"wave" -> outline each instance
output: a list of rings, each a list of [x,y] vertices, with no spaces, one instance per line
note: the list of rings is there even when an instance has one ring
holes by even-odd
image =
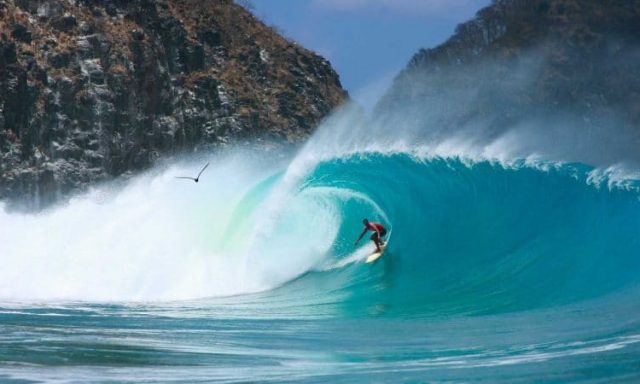
[[[506,167],[496,162],[471,162],[453,158],[432,158],[422,161],[405,154],[385,155],[372,154],[353,156],[320,164],[305,183],[305,189],[330,188],[362,194],[375,203],[377,210],[341,203],[342,222],[330,254],[339,263],[352,257],[351,244],[362,217],[368,216],[386,223],[393,228],[393,237],[382,261],[377,265],[348,264],[352,274],[342,280],[347,295],[342,295],[343,307],[353,314],[368,311],[373,303],[384,303],[382,313],[406,316],[433,316],[459,314],[482,314],[524,310],[567,304],[616,292],[637,284],[638,253],[640,246],[637,235],[640,224],[640,206],[636,190],[602,188],[600,184],[591,184],[592,169],[581,164],[555,164],[551,166],[532,166],[523,161]]]
[[[322,160],[303,171],[284,170],[279,164],[260,161],[259,166],[236,158],[218,162],[198,186],[178,182],[172,177],[191,164],[185,163],[156,174],[144,175],[118,193],[100,189],[40,216],[1,212],[3,254],[0,272],[0,297],[9,300],[171,301],[264,292],[259,302],[279,303],[300,312],[334,316],[356,316],[372,312],[392,316],[440,316],[488,314],[565,305],[629,289],[638,284],[640,209],[639,193],[633,188],[603,188],[604,179],[594,182],[594,169],[582,164],[480,161],[456,157],[418,156],[414,153],[359,153]],[[353,247],[364,217],[387,224],[393,234],[383,258],[372,266],[361,261],[374,247],[371,243]]]

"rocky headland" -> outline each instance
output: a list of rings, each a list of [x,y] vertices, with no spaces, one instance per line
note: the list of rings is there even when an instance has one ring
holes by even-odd
[[[453,36],[443,44],[431,49],[421,49],[397,77],[392,87],[375,109],[380,115],[410,116],[429,129],[440,132],[467,127],[470,131],[479,126],[498,135],[503,127],[510,127],[528,120],[536,120],[538,129],[554,126],[554,120],[573,126],[587,134],[604,131],[613,132],[613,124],[624,129],[636,129],[640,122],[640,1],[595,0],[494,0],[491,5],[479,11],[473,19],[458,26]]]
[[[201,1],[191,0],[0,0],[0,200],[9,201],[12,207],[39,209],[91,184],[144,170],[162,158],[180,153],[207,150],[232,143],[249,142],[271,145],[298,142],[307,137],[324,117],[348,97],[328,61],[284,38],[230,0]]]

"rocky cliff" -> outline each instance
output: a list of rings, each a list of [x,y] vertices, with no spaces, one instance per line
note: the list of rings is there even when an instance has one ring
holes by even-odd
[[[420,123],[443,131],[482,124],[498,133],[502,127],[513,125],[527,119],[567,118],[586,131],[606,128],[603,118],[613,115],[618,123],[631,127],[640,123],[640,0],[494,0],[492,4],[478,12],[475,18],[458,26],[454,35],[443,44],[432,49],[422,49],[412,59],[407,67],[396,79],[393,86],[376,108],[380,114],[392,111],[417,117]]]
[[[90,183],[108,179],[149,167],[162,156],[248,140],[266,143],[295,142],[307,136],[325,115],[347,98],[337,76],[326,60],[283,38],[230,0],[0,0],[0,198],[31,208],[44,207],[71,191],[80,190]]]

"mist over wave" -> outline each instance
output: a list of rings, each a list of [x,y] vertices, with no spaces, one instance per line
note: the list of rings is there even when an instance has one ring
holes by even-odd
[[[138,176],[121,189],[106,184],[42,214],[1,213],[4,268],[0,272],[0,298],[7,300],[161,301],[198,299],[251,293],[274,289],[290,282],[326,303],[352,302],[351,313],[367,308],[371,269],[363,266],[362,259],[370,252],[371,244],[352,247],[363,216],[378,220],[393,229],[388,258],[398,268],[386,274],[394,277],[394,288],[383,291],[402,313],[443,312],[471,313],[541,305],[600,295],[636,282],[629,269],[636,266],[633,256],[640,247],[635,236],[640,225],[636,181],[626,173],[614,176],[615,164],[606,168],[545,158],[535,151],[522,156],[513,150],[513,141],[526,140],[514,132],[480,145],[453,132],[450,137],[437,142],[415,130],[382,129],[351,107],[334,114],[292,160],[279,161],[267,155],[261,157],[242,152],[215,158],[199,184],[174,178],[199,168],[201,162],[185,161]],[[469,307],[463,301],[476,295],[492,297],[498,302],[477,301]],[[322,286],[338,295],[329,295],[303,282],[323,281]],[[547,269],[561,269],[555,280],[541,279]],[[522,285],[532,289],[524,299]],[[564,281],[569,274],[577,279]]]
[[[234,382],[256,377],[255,371],[246,367],[247,358],[275,381],[325,379],[319,366],[344,377],[423,378],[427,371],[432,377],[494,381],[497,367],[506,375],[503,381],[561,373],[558,381],[566,381],[593,367],[594,355],[635,367],[640,344],[637,297],[640,286],[640,202],[638,169],[617,155],[592,157],[593,140],[572,135],[575,145],[514,127],[498,134],[483,125],[435,134],[418,122],[395,115],[396,125],[364,115],[356,107],[347,107],[327,119],[312,138],[293,157],[241,150],[228,154],[179,160],[134,177],[123,185],[106,183],[38,215],[0,210],[0,323],[8,332],[0,341],[11,347],[0,358],[30,365],[4,370],[13,379],[54,381],[69,376],[98,381],[132,377],[131,367],[88,375],[72,365],[59,371],[30,368],[34,361],[42,365],[60,364],[60,357],[76,364],[104,364],[105,354],[130,364],[150,364],[134,371],[152,380],[183,380],[184,371],[160,368],[170,364],[200,364],[202,378]],[[354,246],[364,216],[389,227],[389,242],[383,257],[374,264],[363,263],[374,247],[367,239]],[[174,176],[194,174],[207,161],[211,162],[198,184]],[[21,339],[40,340],[46,348],[33,349]],[[609,365],[604,365],[597,375],[610,377]],[[599,152],[619,150],[610,141]]]
[[[536,113],[536,106],[524,108],[510,99],[515,95],[519,98],[530,90],[546,59],[534,52],[506,63],[479,63],[468,67],[470,77],[481,79],[474,87],[461,89],[454,69],[440,69],[438,74],[404,73],[395,86],[413,97],[396,97],[393,89],[370,116],[352,104],[333,113],[294,156],[257,155],[246,149],[208,159],[187,159],[149,171],[122,186],[106,183],[40,214],[22,214],[3,209],[0,216],[3,267],[0,271],[0,299],[21,300],[160,301],[197,299],[268,291],[299,280],[319,278],[313,274],[342,273],[354,290],[369,270],[360,265],[372,245],[352,246],[363,216],[379,220],[393,230],[389,259],[412,265],[412,270],[389,273],[408,285],[399,291],[425,292],[424,307],[436,300],[454,301],[438,276],[447,276],[463,284],[467,278],[458,274],[469,270],[496,281],[470,281],[459,289],[469,295],[488,285],[487,294],[500,296],[506,309],[516,304],[520,285],[536,286],[537,276],[558,263],[569,274],[598,281],[599,275],[584,264],[608,265],[604,255],[615,257],[620,266],[635,265],[631,255],[637,252],[639,163],[637,131],[629,128],[625,117],[610,110],[587,122],[575,110],[560,107],[551,114]],[[611,265],[612,281],[601,280],[602,293],[635,281]],[[213,162],[198,185],[174,177],[195,172],[207,160]],[[554,296],[562,278],[542,287],[531,301]],[[566,294],[584,298],[591,287],[578,287]],[[512,263],[512,270],[496,275],[496,268]],[[426,292],[442,292],[442,298],[430,297]],[[410,278],[415,271],[429,278]],[[341,291],[344,286],[333,284],[330,290]],[[500,76],[506,65],[509,74]]]

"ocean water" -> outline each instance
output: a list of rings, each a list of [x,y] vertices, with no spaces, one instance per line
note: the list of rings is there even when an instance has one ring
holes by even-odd
[[[102,383],[211,382],[639,382],[640,378],[640,199],[637,181],[588,164],[519,156],[471,156],[468,146],[454,152],[401,143],[346,149],[328,145],[328,135],[320,134],[295,156],[283,157],[237,153],[205,159],[212,163],[197,185],[174,177],[198,169],[202,159],[187,160],[140,175],[124,186],[102,185],[59,206],[36,215],[0,211],[0,382]],[[364,217],[384,223],[390,230],[388,249],[376,264],[363,263],[374,246],[366,239],[354,247]]]

